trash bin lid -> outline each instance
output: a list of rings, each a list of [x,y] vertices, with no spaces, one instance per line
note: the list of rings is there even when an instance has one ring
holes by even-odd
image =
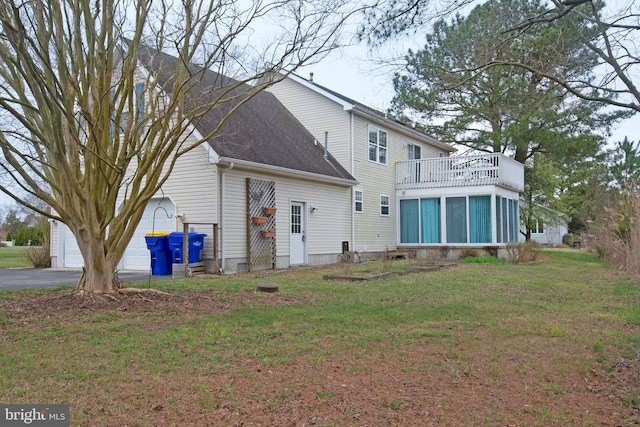
[[[156,232],[148,232],[147,231],[146,236],[167,236],[171,233],[162,231],[158,231]]]

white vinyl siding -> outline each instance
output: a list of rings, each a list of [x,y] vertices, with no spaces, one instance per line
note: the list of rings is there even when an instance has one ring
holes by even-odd
[[[340,163],[347,171],[351,171],[351,146],[350,113],[345,111],[343,107],[334,101],[290,79],[285,79],[266,90],[273,93],[278,99],[315,138],[319,144],[325,145],[325,132],[328,132],[328,150]]]
[[[219,223],[219,179],[217,167],[209,162],[208,153],[204,145],[187,153],[179,158],[171,175],[162,188],[165,195],[170,196],[176,207],[176,214],[180,215],[184,214],[184,221],[189,223],[190,231],[207,234],[202,251],[202,259],[213,259],[213,223]],[[182,220],[176,219],[176,231],[183,231],[183,225]]]
[[[395,197],[389,197],[389,216],[382,216],[380,212],[380,194],[390,195],[395,194],[395,161],[406,160],[406,149],[397,147],[395,143],[399,138],[397,134],[382,128],[379,124],[373,125],[387,131],[387,166],[382,166],[369,160],[368,143],[370,122],[359,116],[356,116],[354,126],[355,131],[354,136],[356,143],[354,149],[354,177],[360,182],[359,186],[363,193],[363,201],[364,209],[362,213],[355,216],[355,242],[353,246],[353,250],[365,252],[376,252],[383,251],[387,248],[394,248],[396,244],[396,229],[395,220],[396,216]]]
[[[198,147],[182,156],[177,162],[169,178],[162,187],[164,194],[169,195],[175,201],[178,214],[185,214],[185,221],[192,223],[208,223],[215,222],[218,215],[219,205],[217,200],[218,188],[218,180],[217,167],[209,163],[207,153],[203,148]]]
[[[311,205],[316,209],[312,212],[306,211],[307,220],[305,237],[307,245],[307,252],[311,263],[314,255],[330,254],[331,263],[336,261],[343,241],[350,241],[351,231],[351,187],[329,184],[325,182],[316,182],[259,173],[241,169],[237,167],[225,173],[225,233],[225,258],[230,259],[246,258],[247,245],[246,240],[247,233],[246,178],[274,181],[276,202],[276,251],[279,267],[288,267],[289,253],[290,207],[291,201],[304,202],[308,209]]]
[[[154,197],[168,197],[175,205],[175,212],[169,212],[173,217],[174,231],[182,231],[183,221],[175,215],[184,215],[184,221],[188,222],[192,231],[208,234],[204,240],[204,246],[202,252],[202,259],[213,259],[213,223],[218,223],[218,216],[219,206],[217,193],[218,189],[218,180],[217,167],[209,163],[207,150],[202,146],[190,151],[179,158],[170,176],[158,193]],[[165,212],[160,209],[155,214],[166,216]],[[122,197],[118,201],[118,206],[123,202]]]

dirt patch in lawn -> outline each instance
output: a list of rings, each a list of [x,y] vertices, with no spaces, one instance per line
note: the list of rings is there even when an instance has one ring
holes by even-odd
[[[303,302],[303,298],[277,293],[264,295],[253,290],[246,290],[233,292],[214,290],[178,293],[137,293],[110,295],[100,294],[89,296],[79,296],[76,290],[53,290],[37,296],[27,293],[19,294],[0,303],[0,310],[4,310],[5,316],[15,319],[74,317],[117,311],[140,312],[158,312],[170,310],[178,314],[188,315],[225,312],[234,307],[247,306],[258,303],[264,305],[274,305],[299,304]]]
[[[435,338],[400,346],[382,341],[365,349],[326,353],[320,345],[317,353],[270,365],[256,357],[238,357],[206,374],[201,371],[150,375],[131,363],[125,379],[107,390],[95,389],[91,398],[70,395],[57,397],[69,402],[76,417],[71,425],[146,426],[369,426],[490,425],[513,426],[536,425],[592,425],[607,426],[640,425],[640,364],[637,357],[630,359],[609,355],[614,362],[607,366],[594,362],[587,367],[557,367],[555,363],[562,347],[554,348],[530,338],[514,338],[512,342],[497,341],[482,330],[470,331],[458,330],[460,338],[454,347],[446,347]],[[0,308],[5,318],[25,320],[43,318],[64,320],[114,311],[141,312],[171,310],[184,315],[223,313],[240,306],[304,304],[310,301],[283,293],[261,294],[251,290],[186,292],[173,295],[149,294],[78,298],[72,290],[48,292],[37,296],[20,294],[2,301]],[[160,321],[154,328],[169,326],[171,319]],[[23,328],[38,328],[38,324],[25,322]]]

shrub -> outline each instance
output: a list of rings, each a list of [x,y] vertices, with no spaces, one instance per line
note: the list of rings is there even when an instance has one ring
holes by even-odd
[[[571,247],[573,244],[575,237],[572,233],[568,233],[568,234],[563,235],[562,239],[562,243],[568,247]]]
[[[23,227],[16,236],[15,241],[15,246],[26,246],[30,245],[35,246],[39,246],[43,244],[43,234],[34,228],[32,227]]]
[[[634,278],[640,278],[640,259],[638,255],[640,251],[640,187],[636,184],[627,186],[619,199],[605,207],[605,216],[596,228],[597,253],[615,267]]]
[[[25,258],[36,268],[47,268],[51,267],[50,248],[48,244],[41,246],[32,246],[28,248],[25,252]]]
[[[508,253],[510,262],[515,263],[532,262],[537,260],[542,250],[542,245],[534,241],[528,241],[521,243],[509,243],[506,248]]]
[[[470,258],[474,258],[478,256],[477,251],[473,249],[468,248],[464,248],[461,252],[460,259]]]
[[[12,241],[13,239],[13,237],[11,233],[9,232],[7,235],[5,240],[8,241]]]

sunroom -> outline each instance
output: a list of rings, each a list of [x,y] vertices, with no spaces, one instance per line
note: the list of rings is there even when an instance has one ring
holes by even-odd
[[[468,156],[431,158],[405,161],[396,163],[396,192],[399,212],[398,219],[398,247],[425,248],[484,248],[493,254],[510,242],[517,242],[519,230],[519,194],[524,188],[524,165],[499,153]]]

